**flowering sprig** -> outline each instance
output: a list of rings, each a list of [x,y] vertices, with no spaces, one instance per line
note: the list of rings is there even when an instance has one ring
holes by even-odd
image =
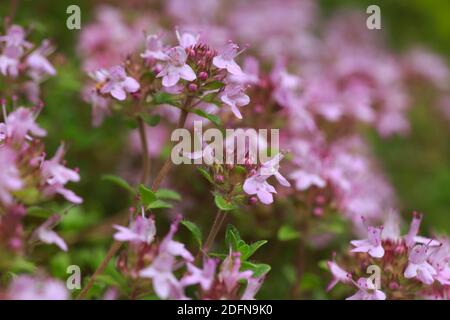
[[[40,100],[40,84],[49,77],[56,75],[56,70],[47,58],[52,54],[54,50],[49,40],[44,40],[40,46],[36,48],[33,43],[26,40],[27,32],[20,25],[7,25],[4,35],[0,35],[0,77],[7,79],[16,85],[4,89],[9,90],[16,88],[16,91],[7,91],[2,94],[11,96],[16,95],[24,95],[31,103],[38,103]]]
[[[332,261],[328,262],[328,267],[334,278],[328,289],[332,288],[339,282],[346,284],[355,284],[359,291],[348,299],[385,299],[438,298],[446,298],[446,293],[450,284],[450,269],[448,264],[450,260],[450,254],[447,239],[428,239],[417,235],[422,217],[421,214],[414,213],[409,231],[405,236],[401,236],[397,231],[391,231],[383,233],[383,228],[367,227],[369,240],[363,240],[364,244],[352,242],[352,244],[357,246],[358,250],[353,249],[339,263]],[[373,265],[378,266],[382,272],[379,279],[380,287],[377,287],[371,278],[364,278],[364,273],[367,268]],[[385,225],[386,230],[398,230],[398,226]],[[357,282],[353,281],[353,276],[361,277]]]
[[[77,170],[66,168],[64,160],[64,148],[62,144],[52,159],[46,159],[44,143],[39,138],[46,136],[46,131],[37,124],[35,120],[43,106],[39,105],[32,108],[17,107],[8,114],[5,99],[2,104],[4,118],[0,125],[2,132],[0,138],[0,158],[5,170],[1,170],[0,195],[0,229],[12,228],[10,232],[5,232],[1,238],[1,246],[15,252],[22,252],[27,246],[23,224],[23,220],[27,213],[27,209],[53,199],[59,194],[74,204],[80,204],[83,200],[73,192],[65,187],[70,181],[77,182],[81,179]],[[50,244],[54,243],[63,250],[67,252],[67,246],[62,238],[57,235],[52,229],[60,219],[60,215],[52,215],[48,220],[34,230],[29,240],[38,241]]]

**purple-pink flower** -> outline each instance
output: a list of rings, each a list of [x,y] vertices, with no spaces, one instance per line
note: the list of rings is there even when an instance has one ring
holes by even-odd
[[[244,74],[241,68],[234,60],[239,53],[238,50],[239,48],[237,44],[229,42],[226,47],[221,53],[221,54],[213,58],[213,65],[220,69],[225,69],[231,74],[236,76]]]
[[[177,84],[180,79],[183,79],[187,81],[192,81],[196,79],[196,75],[193,69],[186,63],[187,55],[185,49],[180,46],[170,48],[167,52],[166,64],[161,71],[157,76],[163,78],[162,82],[163,86],[167,87],[171,87]]]

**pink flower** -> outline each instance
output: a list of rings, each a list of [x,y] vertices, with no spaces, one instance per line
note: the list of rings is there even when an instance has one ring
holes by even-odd
[[[429,285],[430,285],[434,282],[434,278],[437,274],[436,270],[427,262],[428,256],[428,246],[423,245],[419,244],[410,249],[408,261],[409,261],[408,265],[404,273],[405,278],[410,279],[415,277],[423,283]]]
[[[3,126],[3,132],[2,136],[5,138],[3,139],[8,138],[18,142],[22,142],[26,138],[30,138],[28,134],[38,137],[43,137],[46,135],[46,131],[37,125],[35,121],[35,116],[31,110],[23,107],[20,107],[8,115],[6,120]]]
[[[106,71],[102,69],[94,73],[94,77],[98,82],[102,83],[100,91],[103,94],[109,94],[116,99],[121,101],[125,100],[127,92],[132,93],[136,92],[140,89],[140,85],[134,78],[127,76],[125,69],[121,66],[115,66]]]
[[[327,261],[328,269],[329,269],[333,276],[332,280],[328,285],[326,290],[329,291],[338,283],[340,282],[345,283],[350,283],[351,281],[351,274],[347,272],[338,265],[333,261]]]
[[[241,280],[248,280],[253,276],[253,272],[249,270],[241,272],[240,269],[241,266],[240,253],[236,252],[232,252],[231,249],[229,254],[223,262],[221,266],[221,270],[219,274],[219,280],[224,283],[226,288],[228,292],[232,292],[236,287]]]
[[[195,284],[200,284],[203,291],[208,291],[211,287],[214,281],[217,264],[216,260],[209,258],[205,258],[203,264],[203,269],[198,268],[194,265],[190,263],[187,264],[188,274],[182,278],[181,282],[183,286],[187,286]]]
[[[242,119],[242,116],[238,108],[249,104],[250,100],[249,96],[245,94],[242,86],[238,84],[228,84],[225,88],[220,97],[221,101],[230,107],[232,112],[237,118]]]
[[[164,47],[160,39],[161,37],[158,35],[149,35],[146,39],[146,48],[145,52],[141,54],[141,57],[146,59],[165,60],[167,59],[167,55],[164,52]]]
[[[195,35],[191,33],[187,32],[180,34],[178,28],[176,31],[176,36],[180,46],[186,49],[187,48],[191,47],[197,44],[198,40],[199,40],[200,36],[199,34]]]
[[[384,256],[384,250],[381,243],[381,236],[383,228],[382,226],[378,227],[367,226],[368,239],[360,240],[351,240],[351,244],[356,247],[350,251],[353,252],[366,252],[370,255],[375,258],[380,258]]]
[[[246,193],[250,195],[256,195],[261,202],[265,204],[269,204],[273,202],[273,198],[272,193],[276,193],[275,188],[266,181],[269,178],[274,175],[278,182],[282,185],[286,187],[290,187],[290,183],[278,172],[279,163],[283,157],[281,154],[277,154],[276,156],[262,165],[258,172],[246,179],[244,183],[243,188]]]
[[[163,69],[156,77],[163,77],[162,84],[166,87],[171,87],[177,84],[180,78],[188,81],[192,81],[196,79],[195,73],[191,67],[186,63],[187,55],[184,48],[180,46],[170,48],[167,54],[167,62]]]
[[[26,49],[31,48],[32,44],[25,40],[26,34],[22,27],[17,25],[13,25],[8,28],[6,35],[0,37],[0,42],[4,42],[7,50],[16,53],[13,55],[17,56],[22,55],[25,48]]]
[[[194,259],[190,252],[186,250],[183,244],[172,239],[178,228],[178,225],[181,217],[178,217],[172,224],[169,232],[160,244],[158,254],[150,266],[140,271],[140,276],[146,278],[151,278],[153,283],[153,287],[156,293],[161,299],[174,298],[183,298],[184,296],[182,283],[177,279],[173,273],[176,268],[176,257],[182,257],[184,261],[190,262],[194,260]]]
[[[61,250],[66,251],[68,250],[67,244],[65,242],[56,232],[51,229],[58,223],[62,216],[55,214],[50,217],[40,226],[34,231],[33,238],[41,241],[48,244],[54,244],[58,246]]]
[[[229,42],[224,51],[219,55],[213,58],[213,65],[220,69],[225,69],[231,74],[236,76],[243,75],[242,69],[240,67],[233,59],[241,52],[236,51],[240,48],[235,43]]]
[[[10,193],[12,191],[18,190],[23,186],[22,182],[20,178],[19,172],[16,166],[16,156],[14,152],[6,146],[0,146],[0,164],[2,168],[0,171],[0,200],[3,204],[7,205],[11,204],[13,198]]]
[[[241,300],[254,300],[257,293],[261,287],[265,279],[265,275],[256,278],[252,277],[247,280],[247,285],[245,290],[241,298]]]
[[[142,243],[149,244],[153,242],[156,233],[156,229],[154,219],[150,218],[146,218],[143,214],[142,216],[138,215],[135,220],[131,222],[128,228],[114,224],[114,228],[119,231],[115,233],[114,238],[119,241],[127,241],[131,242],[135,244]]]
[[[359,281],[354,283],[358,290],[355,294],[345,299],[348,300],[385,300],[386,296],[384,292],[376,288],[375,286],[370,279],[371,278],[361,278],[358,280]]]
[[[38,80],[42,77],[43,74],[56,75],[56,70],[50,63],[47,59],[46,56],[52,52],[52,48],[50,46],[50,42],[46,39],[39,48],[34,51],[27,57],[26,62],[27,65],[30,69],[30,74],[33,79]]]
[[[27,275],[21,275],[13,280],[7,292],[7,298],[13,300],[66,300],[69,298],[69,294],[64,284],[60,281],[49,278],[45,279],[45,278],[32,277]]]
[[[42,179],[45,181],[45,192],[49,195],[54,193],[58,193],[62,195],[69,201],[73,203],[78,204],[83,200],[70,190],[64,188],[64,185],[70,181],[77,182],[81,179],[80,178],[79,174],[75,171],[67,168],[60,163],[63,161],[64,151],[64,145],[61,145],[58,149],[53,158],[49,160],[45,160],[42,165],[41,170]]]
[[[434,278],[438,281],[443,285],[450,286],[450,243],[448,239],[444,239],[441,246],[439,247],[430,248],[432,251],[429,256],[429,260],[434,269],[436,270],[437,274]]]
[[[7,76],[9,75],[12,77],[17,77],[19,71],[18,69],[19,65],[19,61],[16,56],[9,55],[5,53],[5,54],[0,55],[0,72],[3,76]]]
[[[428,246],[440,246],[441,244],[439,241],[420,236],[418,236],[418,234],[420,226],[423,216],[423,214],[415,212],[413,212],[413,218],[411,222],[409,231],[408,232],[404,237],[407,246],[410,247],[414,246],[415,243],[425,244]]]

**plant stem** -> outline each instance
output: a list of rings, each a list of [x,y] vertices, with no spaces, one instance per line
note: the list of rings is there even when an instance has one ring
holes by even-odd
[[[169,156],[164,163],[162,168],[161,168],[154,181],[152,185],[152,190],[155,191],[158,189],[161,183],[166,176],[169,172],[172,167],[173,163],[171,157]],[[177,130],[179,128],[183,128],[185,124],[187,117],[188,113],[186,110],[182,110],[181,113],[177,126]]]
[[[225,220],[227,214],[224,212],[220,210],[218,210],[213,224],[207,237],[207,239],[204,246],[203,245],[203,250],[202,250],[204,254],[207,254],[213,243],[222,225]]]
[[[80,293],[77,299],[80,300],[84,299],[89,290],[91,289],[94,283],[97,276],[103,273],[104,270],[107,266],[109,262],[114,256],[121,246],[121,242],[118,241],[114,241],[107,253],[105,257],[97,269],[89,280],[87,284]]]
[[[122,243],[118,241],[114,241],[109,249],[107,254],[103,260],[77,298],[80,300],[84,298],[93,285],[98,275],[102,274],[109,262],[114,256],[120,248]],[[160,184],[169,172],[171,168],[172,164],[170,156],[166,161],[161,169],[157,175],[152,185],[152,190],[155,191],[159,188]],[[178,123],[177,128],[181,128],[184,127],[187,118],[188,112],[186,107],[182,112],[179,119]],[[190,98],[186,102],[186,106],[190,106]]]
[[[150,160],[148,152],[148,144],[144,121],[143,121],[142,117],[138,117],[138,124],[141,143],[142,153],[142,163],[143,169],[141,179],[141,183],[145,185],[147,182],[149,178],[150,174]]]

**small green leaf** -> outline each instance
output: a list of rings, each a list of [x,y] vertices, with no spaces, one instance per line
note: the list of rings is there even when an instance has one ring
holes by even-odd
[[[211,90],[216,90],[221,88],[224,87],[225,84],[223,82],[219,81],[213,81],[206,84],[202,87],[203,89],[208,91]]]
[[[244,270],[249,270],[253,271],[253,277],[258,277],[266,274],[271,270],[271,266],[267,264],[258,264],[247,261],[243,261],[241,265]]]
[[[158,199],[163,199],[179,201],[181,200],[181,196],[176,192],[172,190],[168,189],[160,188],[162,189],[157,190],[155,194]]]
[[[38,207],[31,207],[27,209],[27,215],[30,216],[41,218],[43,218],[45,219],[51,216],[54,212],[50,210],[44,208]]]
[[[202,233],[200,229],[197,225],[190,221],[186,220],[182,220],[181,223],[182,224],[191,232],[194,237],[200,248],[202,247]]]
[[[300,237],[300,233],[292,227],[288,225],[283,225],[278,231],[278,239],[281,241],[287,241],[297,239]]]
[[[147,209],[157,209],[172,208],[173,206],[169,203],[162,200],[156,200],[152,202],[147,206]]]
[[[159,92],[153,96],[153,98],[152,102],[157,105],[159,104],[163,104],[176,105],[176,101],[177,103],[175,96],[165,92]]]
[[[143,204],[147,207],[158,199],[155,193],[141,184],[138,188],[141,198]]]
[[[236,209],[237,207],[234,203],[227,201],[222,195],[218,194],[216,194],[214,199],[215,201],[216,206],[221,210],[224,211],[228,211]]]
[[[204,169],[200,167],[197,168],[197,169],[203,176],[206,179],[211,183],[214,184],[214,181],[209,173]]]
[[[113,175],[104,175],[103,177],[102,175],[102,180],[111,182],[127,190],[134,195],[135,191],[128,183],[128,182],[121,178],[117,176]]]
[[[145,123],[146,123],[152,127],[154,127],[158,125],[161,119],[161,116],[158,114],[156,114],[154,115],[149,116],[145,115],[141,115],[141,116]]]
[[[230,246],[233,251],[238,251],[239,243],[241,240],[239,232],[236,227],[230,224],[227,227],[225,238],[225,242],[228,249]]]
[[[247,255],[242,255],[242,260],[247,260],[262,246],[267,243],[267,240],[261,240],[257,241],[248,246],[249,247],[247,253]]]
[[[207,113],[204,111],[200,109],[194,109],[192,112],[201,117],[205,118],[209,120],[218,126],[222,125],[221,124],[221,121],[219,117],[215,115]]]

